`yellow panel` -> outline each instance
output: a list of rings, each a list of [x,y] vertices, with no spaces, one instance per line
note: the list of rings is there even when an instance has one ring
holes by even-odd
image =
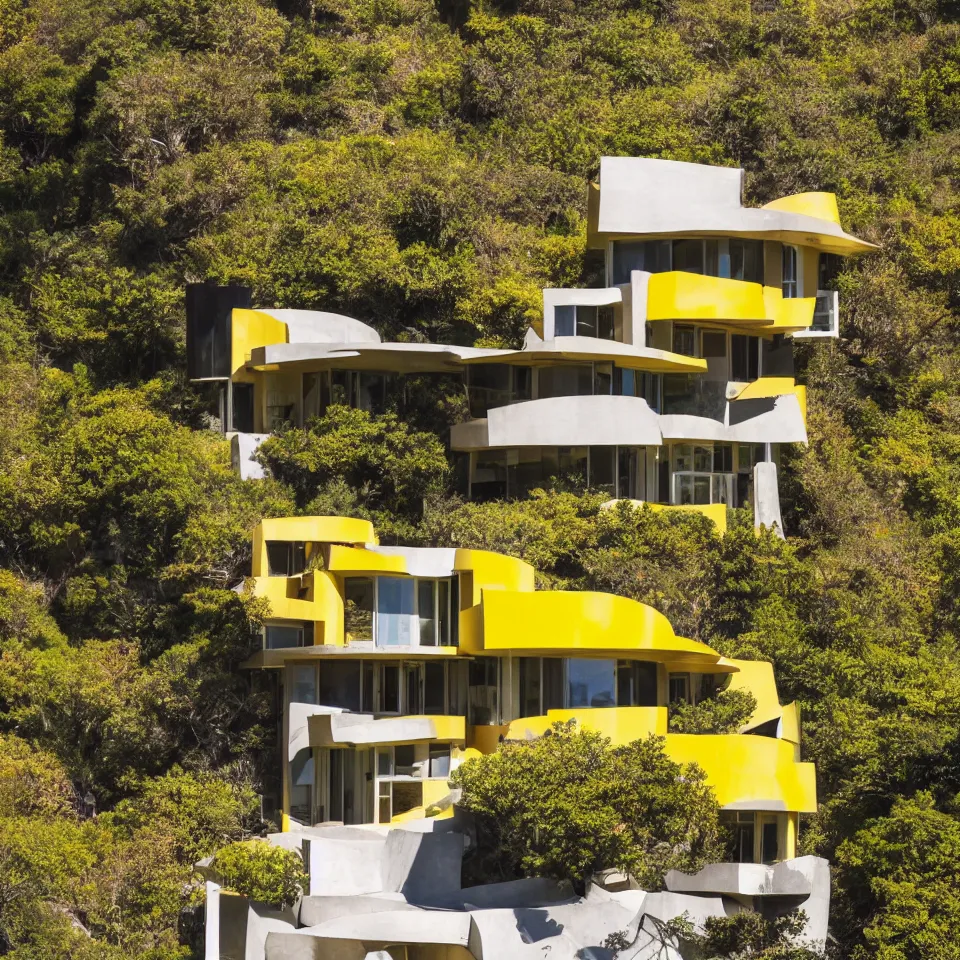
[[[254,577],[265,576],[268,570],[266,550],[266,541],[294,541],[320,543],[343,543],[357,545],[374,544],[378,542],[373,526],[368,520],[340,517],[315,517],[286,517],[265,519],[253,529],[253,545],[252,572]]]
[[[774,397],[794,392],[795,386],[795,380],[791,377],[762,377],[741,388],[733,399],[740,400],[766,398]]]
[[[451,790],[447,780],[438,780],[432,779],[423,781],[423,807],[427,808],[438,803],[450,794]]]
[[[509,725],[475,725],[467,728],[467,740],[468,746],[464,756],[464,762],[478,755],[485,755],[495,752],[500,742],[500,738],[506,735]]]
[[[622,745],[652,734],[665,735],[667,731],[667,707],[611,707],[552,710],[545,716],[518,719],[511,722],[505,735],[506,739],[522,740],[543,735],[555,722],[575,720],[581,728],[592,730],[610,738],[614,746]]]
[[[794,745],[785,741],[761,736],[732,734],[725,735],[669,734],[666,738],[666,752],[675,762],[685,763],[696,762],[704,770],[721,806],[740,804],[743,809],[802,812],[811,813],[817,810],[814,764],[795,762]]]
[[[453,715],[412,715],[407,719],[415,719],[426,718],[432,722],[436,733],[434,738],[435,742],[454,742],[463,743],[466,739],[466,717]]]
[[[764,205],[763,209],[769,209],[813,217],[831,222],[839,226],[841,222],[835,194],[824,192],[807,192],[783,197]]]
[[[458,549],[455,556],[454,570],[462,574],[468,574],[461,579],[461,589],[471,587],[470,606],[480,603],[481,591],[485,588],[518,591],[533,591],[535,587],[535,572],[532,566],[517,558],[482,550]],[[462,603],[466,604],[468,597],[462,597]]]
[[[757,706],[748,723],[744,725],[744,729],[749,729],[772,720],[779,720],[782,712],[775,681],[772,663],[764,661],[732,660],[739,668],[739,672],[731,676],[727,689],[732,690],[743,689],[753,694],[757,701]]]
[[[647,319],[651,321],[663,320],[752,321],[763,323],[768,318],[761,284],[701,275],[679,271],[652,274],[649,280],[647,304]]]
[[[510,591],[484,590],[482,601],[483,628],[481,637],[469,636],[468,642],[480,641],[483,645],[464,651],[496,653],[528,651],[543,655],[563,655],[575,650],[600,655],[648,654],[641,659],[668,659],[679,654],[686,658],[701,660],[706,666],[719,660],[719,654],[706,645],[676,636],[668,620],[653,608],[628,598],[605,593],[556,591],[529,593]],[[461,635],[461,649],[465,638]]]
[[[288,342],[288,333],[286,324],[260,311],[236,308],[232,310],[231,329],[231,372],[234,379],[247,379],[244,368],[254,348]]]
[[[768,323],[762,328],[765,332],[776,333],[786,333],[804,330],[812,326],[816,303],[816,297],[784,298],[779,287],[763,287]]]
[[[696,512],[701,514],[713,522],[721,536],[727,532],[727,506],[723,503],[696,505],[672,505],[649,503],[648,505],[652,511],[657,512],[667,511]]]
[[[334,544],[329,549],[329,555],[326,565],[328,571],[340,574],[407,574],[406,558],[400,555],[389,555],[359,548]]]
[[[800,722],[800,706],[795,702],[787,705],[782,708],[782,724],[781,735],[782,739],[794,744],[799,745],[801,741]]]

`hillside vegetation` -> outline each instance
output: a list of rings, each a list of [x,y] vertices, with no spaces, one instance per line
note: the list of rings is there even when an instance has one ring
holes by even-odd
[[[269,689],[237,672],[262,609],[228,589],[249,570],[248,530],[262,515],[337,510],[375,518],[387,539],[495,548],[530,560],[545,583],[615,591],[656,605],[686,634],[731,655],[771,658],[783,696],[803,704],[806,759],[817,762],[822,812],[802,824],[803,847],[835,862],[834,933],[838,955],[856,960],[960,958],[960,662],[960,247],[960,4],[944,0],[277,0],[0,0],[0,952],[17,960],[171,960],[190,956],[191,862],[262,829],[256,788],[272,772]],[[515,345],[539,310],[540,288],[596,282],[599,263],[585,251],[585,186],[605,153],[743,165],[751,203],[806,190],[836,191],[846,228],[881,246],[841,276],[842,340],[803,348],[812,441],[785,464],[788,542],[754,534],[745,516],[721,540],[702,518],[599,510],[599,497],[584,491],[548,491],[524,503],[468,505],[451,498],[450,470],[441,447],[419,435],[456,416],[457,398],[441,384],[425,384],[411,428],[336,409],[309,434],[295,432],[272,445],[277,480],[248,484],[230,474],[227,444],[205,429],[202,400],[184,383],[183,283],[208,278],[252,285],[255,303],[335,310],[374,324],[385,337]]]

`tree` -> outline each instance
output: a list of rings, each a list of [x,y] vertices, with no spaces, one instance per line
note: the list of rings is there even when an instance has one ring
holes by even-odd
[[[530,741],[505,741],[495,753],[464,762],[454,773],[450,781],[462,791],[459,805],[474,814],[479,845],[471,867],[476,877],[511,879],[526,876],[546,876],[569,881],[581,892],[592,873],[610,867],[632,874],[645,889],[659,889],[667,869],[694,872],[720,855],[719,809],[699,767],[673,763],[663,752],[663,739],[653,736],[614,748],[600,733],[576,729],[574,721],[555,724],[545,735]]]
[[[671,704],[669,716],[669,728],[671,732],[694,734],[735,734],[749,720],[757,706],[756,698],[747,690],[733,689],[735,690],[722,690],[694,704],[682,703]]]

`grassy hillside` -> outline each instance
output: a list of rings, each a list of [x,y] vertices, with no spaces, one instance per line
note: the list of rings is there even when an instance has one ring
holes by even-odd
[[[489,545],[532,561],[546,582],[612,590],[655,604],[685,633],[731,654],[773,659],[783,695],[803,703],[807,759],[817,761],[822,812],[803,826],[804,846],[835,861],[834,933],[840,957],[900,960],[960,957],[960,666],[957,662],[960,588],[960,7],[949,0],[515,0],[280,0],[0,0],[0,952],[20,960],[187,957],[177,919],[194,898],[189,863],[259,829],[256,787],[272,770],[269,689],[236,674],[260,610],[226,588],[245,573],[248,529],[259,517],[297,509],[342,510],[375,518],[388,535],[419,543]],[[336,416],[275,450],[278,481],[245,484],[230,474],[225,444],[203,430],[202,403],[183,381],[183,283],[206,278],[251,284],[257,303],[341,311],[376,325],[385,336],[495,345],[516,343],[539,309],[540,287],[596,282],[598,261],[585,253],[585,187],[605,153],[743,165],[751,202],[811,189],[837,192],[845,227],[880,246],[841,277],[842,340],[803,348],[812,441],[786,464],[788,543],[754,535],[744,517],[723,540],[697,518],[602,513],[590,493],[552,491],[524,503],[471,506],[452,501],[444,454],[392,423]],[[455,417],[455,400],[436,385],[424,389],[416,432]],[[348,473],[332,466],[326,437],[354,452]],[[314,445],[311,469],[286,462],[296,443]],[[102,814],[80,817],[77,800],[90,792]]]

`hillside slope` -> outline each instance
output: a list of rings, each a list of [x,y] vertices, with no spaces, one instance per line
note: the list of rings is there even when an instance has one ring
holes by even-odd
[[[351,511],[412,542],[493,547],[529,559],[548,581],[616,591],[655,604],[685,633],[732,655],[772,659],[783,695],[803,703],[807,758],[817,762],[822,811],[802,832],[806,849],[832,858],[838,871],[833,928],[842,957],[896,960],[960,957],[960,667],[957,660],[960,586],[960,7],[945,0],[580,0],[283,0],[0,0],[0,881],[0,950],[15,958],[186,958],[178,930],[180,910],[196,897],[188,865],[226,841],[260,830],[255,790],[269,763],[271,692],[236,674],[260,610],[228,589],[248,568],[247,530],[262,516],[302,509]],[[431,477],[428,506],[400,491],[390,511],[366,483],[243,483],[230,472],[226,444],[204,429],[203,402],[183,381],[183,283],[206,278],[252,285],[257,303],[337,310],[374,324],[387,336],[497,345],[515,343],[539,308],[540,287],[595,283],[598,263],[585,253],[585,186],[605,153],[743,165],[751,203],[810,189],[837,192],[845,227],[880,246],[841,277],[842,340],[805,349],[812,442],[786,465],[788,543],[756,536],[744,521],[721,540],[699,519],[600,514],[595,495],[556,491],[520,504],[462,505],[451,499],[443,457],[419,464]],[[360,475],[380,470],[375,438],[360,425],[351,436]],[[451,418],[455,400],[424,388],[421,428]],[[426,456],[408,437],[404,457]]]

